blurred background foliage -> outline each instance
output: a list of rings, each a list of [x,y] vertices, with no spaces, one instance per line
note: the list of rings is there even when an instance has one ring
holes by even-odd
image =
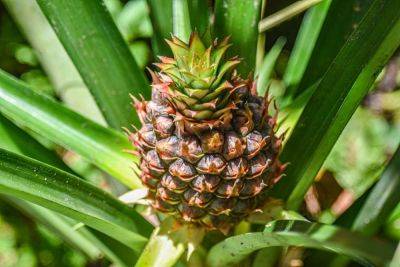
[[[348,124],[319,173],[315,182],[307,194],[303,209],[309,217],[325,222],[332,222],[374,184],[396,148],[400,140],[400,49],[395,54],[376,80],[369,93]],[[0,267],[57,266],[107,266],[106,262],[89,262],[80,251],[72,249],[44,226],[33,221],[14,208],[6,201],[0,198]],[[66,102],[59,88],[57,89],[39,62],[37,52],[30,44],[18,23],[6,7],[9,0],[1,0],[0,5],[0,68],[20,78],[37,90],[53,98]],[[153,28],[150,19],[149,6],[145,0],[122,1],[118,0],[106,0],[105,3],[127,43],[139,66],[143,69],[156,59],[152,47]],[[294,18],[279,25],[268,31],[265,46],[267,50],[276,48],[276,62],[271,68],[270,79],[266,82],[279,102],[287,89],[284,79],[284,74],[304,14],[300,14]],[[112,179],[76,154],[61,147],[55,147],[58,152],[72,169],[104,189],[116,193],[124,192],[124,186]],[[382,234],[396,240],[400,240],[400,205],[389,219]],[[82,104],[75,108],[84,114],[96,114],[96,107],[90,104],[81,95],[77,95],[70,101]],[[289,0],[283,1],[272,1],[266,10],[265,17],[294,2]],[[274,45],[280,36],[287,38],[285,42],[280,41],[279,49]],[[48,147],[56,146],[42,138],[35,136]],[[91,118],[101,122],[102,118],[97,114]],[[359,10],[354,6],[354,18]]]

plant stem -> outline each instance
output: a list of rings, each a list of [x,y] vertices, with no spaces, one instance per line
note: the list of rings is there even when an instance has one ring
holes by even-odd
[[[270,29],[282,23],[283,22],[288,20],[303,12],[314,5],[322,1],[323,0],[301,0],[303,1],[298,1],[287,7],[279,11],[260,21],[259,26],[259,31],[262,32]]]

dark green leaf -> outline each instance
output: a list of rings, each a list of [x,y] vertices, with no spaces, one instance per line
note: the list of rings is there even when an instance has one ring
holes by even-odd
[[[154,51],[156,55],[172,56],[172,53],[165,40],[166,39],[170,38],[173,31],[172,16],[172,0],[147,0],[150,7],[150,15],[152,22],[154,33],[152,40],[153,51]]]
[[[83,223],[108,235],[118,240],[138,252],[142,249],[147,240],[146,236],[150,234],[151,230],[151,226],[137,213],[132,209],[126,206],[108,194],[77,177],[44,164],[32,159],[25,157],[0,149],[0,191],[1,193],[27,200],[39,205],[58,212]]]
[[[341,254],[347,255],[362,263],[374,264],[381,266],[390,262],[395,249],[391,244],[382,242],[368,238],[334,226],[307,222],[305,221],[276,221],[267,225],[265,232],[249,233],[228,238],[213,247],[210,251],[207,260],[210,266],[216,267],[231,266],[238,263],[254,251],[267,247],[284,246],[296,246],[326,250]]]
[[[357,216],[352,226],[352,229],[366,235],[372,235],[376,233],[384,222],[386,221],[391,213],[400,201],[400,147],[399,147],[382,174],[380,179],[373,188]]]
[[[210,33],[211,35],[210,22],[210,9],[208,3],[208,1],[200,0],[190,0],[188,3],[189,8],[190,18],[192,29],[197,31],[201,37],[201,38],[204,42],[208,44],[211,42],[211,38]]]
[[[352,219],[351,229],[366,236],[371,236],[377,233],[382,225],[386,222],[393,211],[400,202],[400,145],[396,152],[382,174],[380,179],[368,193],[367,197],[363,199],[363,203],[359,211]],[[331,266],[347,266],[348,260],[344,257],[339,256],[332,259],[332,263]]]
[[[387,0],[375,0],[362,22],[346,43],[322,79],[304,110],[292,134],[285,145],[281,158],[283,162],[291,162],[286,172],[287,176],[275,188],[276,195],[287,199],[287,206],[292,209],[298,208],[302,201],[305,194],[322,164],[348,121],[367,92],[385,63],[390,57],[400,44],[400,15],[398,11],[400,7],[400,0],[391,1]]]
[[[73,246],[86,254],[89,258],[94,259],[98,258],[100,255],[100,250],[80,233],[75,231],[72,226],[68,224],[65,220],[55,213],[30,203],[12,198],[7,198],[6,200],[23,211],[29,213],[30,217],[41,222],[58,234]],[[51,165],[56,166],[65,170],[69,170],[69,168],[59,159],[55,153],[47,149],[26,133],[17,127],[1,115],[0,116],[0,147],[11,151],[15,153],[26,155]]]
[[[213,29],[215,37],[222,39],[229,36],[233,47],[228,50],[228,56],[238,56],[244,60],[241,63],[238,67],[238,72],[246,77],[250,72],[254,71],[256,60],[256,56],[258,36],[258,25],[261,14],[261,0],[215,0],[215,24]]]
[[[0,114],[0,147],[19,154],[25,155],[66,171],[71,172],[73,171],[59,158],[57,154],[49,150],[43,146],[37,141],[28,134],[16,126],[10,121]]]
[[[133,188],[142,186],[140,182],[132,169],[134,157],[123,151],[132,147],[127,139],[121,134],[110,129],[105,128],[87,119],[52,100],[42,95],[36,93],[25,85],[6,73],[0,70],[0,112],[6,115],[22,125],[27,126],[31,129],[54,142],[76,152],[111,174],[125,184]]]
[[[62,237],[62,239],[68,243],[75,248],[81,251],[87,255],[90,259],[95,260],[101,257],[101,252],[97,246],[92,241],[88,239],[85,235],[90,235],[90,232],[86,228],[82,227],[78,230],[74,229],[74,224],[69,222],[64,218],[60,215],[47,209],[37,205],[11,197],[7,197],[6,201],[23,212],[24,214],[28,215],[37,222],[41,223],[44,225],[54,233]]]
[[[36,221],[40,222],[57,234],[65,241],[69,242],[73,246],[79,249],[93,259],[98,258],[102,252],[107,258],[121,266],[130,266],[129,261],[120,260],[120,249],[114,251],[115,243],[113,246],[107,245],[110,243],[107,239],[107,243],[97,239],[99,232],[92,233],[85,226],[81,227],[77,230],[73,228],[77,223],[76,221],[68,220],[55,212],[49,210],[28,202],[9,197],[1,196],[6,200]],[[24,155],[38,160],[71,173],[72,170],[60,160],[57,154],[44,147],[28,134],[17,127],[0,114],[0,147],[18,154]],[[131,249],[126,248],[130,254],[133,253]]]
[[[345,0],[332,0],[329,10],[321,30],[307,66],[302,79],[299,84],[298,89],[294,95],[297,96],[323,76],[350,36],[357,26],[358,27],[360,22],[371,6],[374,0]]]
[[[94,97],[108,123],[115,128],[128,127],[133,121],[138,125],[138,120],[131,106],[129,94],[137,95],[141,94],[148,98],[150,94],[149,85],[143,73],[137,65],[121,35],[102,2],[97,0],[59,0],[55,1],[49,0],[36,0],[52,26]]]

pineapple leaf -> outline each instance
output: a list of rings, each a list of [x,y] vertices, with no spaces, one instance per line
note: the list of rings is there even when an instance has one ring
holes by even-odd
[[[256,61],[256,56],[258,37],[258,24],[261,14],[261,0],[215,0],[215,15],[214,36],[222,40],[229,35],[232,46],[228,52],[228,57],[238,56],[244,60],[241,63],[238,67],[238,72],[244,77],[254,70]]]
[[[4,200],[23,212],[28,215],[37,222],[39,222],[46,226],[53,232],[59,235],[62,239],[81,251],[91,259],[94,260],[100,258],[102,253],[98,247],[90,240],[84,235],[90,235],[89,229],[82,227],[77,230],[74,229],[74,225],[76,222],[67,219],[58,214],[57,213],[32,203],[15,198],[7,196],[2,196],[2,200]]]
[[[95,99],[108,123],[115,128],[127,127],[133,122],[139,125],[139,121],[130,105],[129,94],[137,95],[141,94],[146,97],[150,96],[150,89],[149,84],[133,57],[110,15],[101,1],[93,0],[84,1],[78,0],[64,0],[58,1],[38,0],[39,5],[49,21]]]
[[[299,80],[297,89],[293,92],[295,97],[299,95],[323,76],[330,65],[343,47],[353,31],[358,27],[361,21],[375,0],[365,0],[361,1],[357,0],[348,0],[344,1],[336,0],[332,0],[332,1],[325,19],[309,59],[308,63],[300,81]],[[311,40],[306,39],[306,45],[309,46]],[[311,27],[316,31],[316,25],[313,24]]]
[[[400,202],[400,146],[383,172],[377,184],[373,188],[357,216],[353,224],[352,229],[367,235],[375,234],[391,213]]]
[[[0,114],[0,147],[16,153],[31,157],[55,167],[63,170],[69,172],[73,172],[58,156],[57,154],[50,150],[45,147],[21,129],[19,128],[6,118]]]
[[[80,227],[78,230],[73,228],[78,222],[59,215],[57,213],[26,201],[2,195],[1,198],[20,210],[28,216],[44,225],[49,229],[59,235],[61,239],[67,242],[87,255],[92,259],[96,259],[104,255],[113,262],[121,266],[130,266],[132,262],[122,257],[122,252],[131,255],[132,249],[126,247],[125,251],[121,250],[122,244],[118,247],[113,244],[108,240],[100,240],[101,236],[99,232],[94,232],[86,227]],[[33,158],[40,161],[68,172],[73,172],[55,153],[47,149],[28,134],[16,126],[0,114],[0,147],[15,153]]]
[[[372,263],[379,266],[389,263],[394,253],[395,249],[391,244],[368,238],[363,236],[335,226],[320,224],[297,220],[280,220],[268,224],[263,232],[256,232],[239,235],[228,238],[211,248],[207,260],[210,266],[220,267],[236,265],[247,256],[253,252],[266,247],[287,246],[298,246],[326,250],[346,255],[361,263]]]
[[[287,198],[287,206],[292,209],[298,208],[302,201],[305,194],[319,169],[362,99],[366,95],[381,69],[400,44],[400,15],[398,11],[400,7],[400,1],[375,0],[373,4],[359,26],[348,40],[318,85],[315,92],[307,104],[283,150],[281,158],[283,162],[291,162],[286,172],[288,176],[276,185],[274,190],[277,196]],[[385,19],[381,20],[383,14]]]
[[[163,1],[155,0],[146,0],[150,8],[150,15],[152,23],[154,33],[152,39],[152,47],[155,55],[171,56],[171,51],[170,49],[164,40],[170,37],[173,31],[172,6],[172,0],[161,0]]]
[[[395,255],[394,255],[392,260],[390,264],[390,267],[397,267],[399,266],[400,258],[400,242],[399,242],[397,247]]]
[[[364,201],[358,213],[353,218],[351,228],[352,230],[360,233],[366,236],[372,236],[377,233],[382,225],[387,221],[392,213],[400,202],[400,145],[383,172],[379,180],[370,191]],[[338,256],[331,261],[333,262],[339,262],[342,264],[334,266],[345,266],[348,261],[345,257]]]
[[[324,22],[332,0],[325,0],[308,10],[304,17],[296,39],[295,45],[289,59],[288,65],[285,71],[283,79],[286,86],[288,88],[285,94],[290,95],[294,94],[299,83],[303,76],[310,59],[310,58]]]
[[[257,88],[259,95],[264,96],[267,90],[268,85],[273,72],[274,67],[277,60],[286,42],[285,38],[281,37],[276,41],[274,45],[269,52],[268,52],[263,61],[260,69],[258,74],[257,87]]]
[[[17,155],[6,150],[0,149],[0,192],[9,195],[23,199],[58,212],[71,218],[83,223],[116,239],[123,243],[137,252],[140,252],[147,240],[146,236],[150,234],[151,230],[151,226],[134,210],[124,205],[110,195],[77,177],[27,157]]]
[[[210,24],[210,9],[208,1],[200,0],[192,0],[188,2],[188,3],[190,15],[190,19],[192,27],[194,31],[198,32],[202,40],[208,45],[211,43],[211,38],[210,33],[211,35],[210,29],[211,31]]]
[[[61,105],[47,97],[36,93],[24,84],[6,73],[0,70],[0,112],[22,125],[27,126],[39,134],[54,142],[74,151],[109,173],[131,188],[141,187],[141,183],[132,169],[132,161],[135,159],[123,150],[133,147],[126,138],[121,134],[113,130],[105,128],[91,121]]]
[[[181,40],[187,43],[189,42],[190,35],[192,31],[191,26],[189,13],[189,9],[187,0],[173,0],[173,27],[174,35],[176,36]]]

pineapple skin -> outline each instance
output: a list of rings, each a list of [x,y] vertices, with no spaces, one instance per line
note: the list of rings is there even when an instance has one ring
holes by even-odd
[[[176,38],[168,42],[174,54],[174,58],[160,57],[162,63],[156,64],[161,72],[152,72],[152,99],[148,101],[134,99],[134,104],[142,123],[142,128],[129,136],[139,155],[142,182],[149,190],[148,198],[153,208],[160,212],[174,215],[180,222],[195,224],[210,230],[218,230],[227,234],[234,225],[247,217],[265,204],[268,190],[281,178],[284,168],[278,158],[282,143],[282,137],[275,136],[277,112],[273,117],[269,113],[270,102],[267,97],[258,97],[255,82],[238,77],[232,69],[240,62],[235,58],[220,64],[223,54],[229,46],[226,39],[219,44],[215,42],[207,50],[195,32],[188,45]]]

